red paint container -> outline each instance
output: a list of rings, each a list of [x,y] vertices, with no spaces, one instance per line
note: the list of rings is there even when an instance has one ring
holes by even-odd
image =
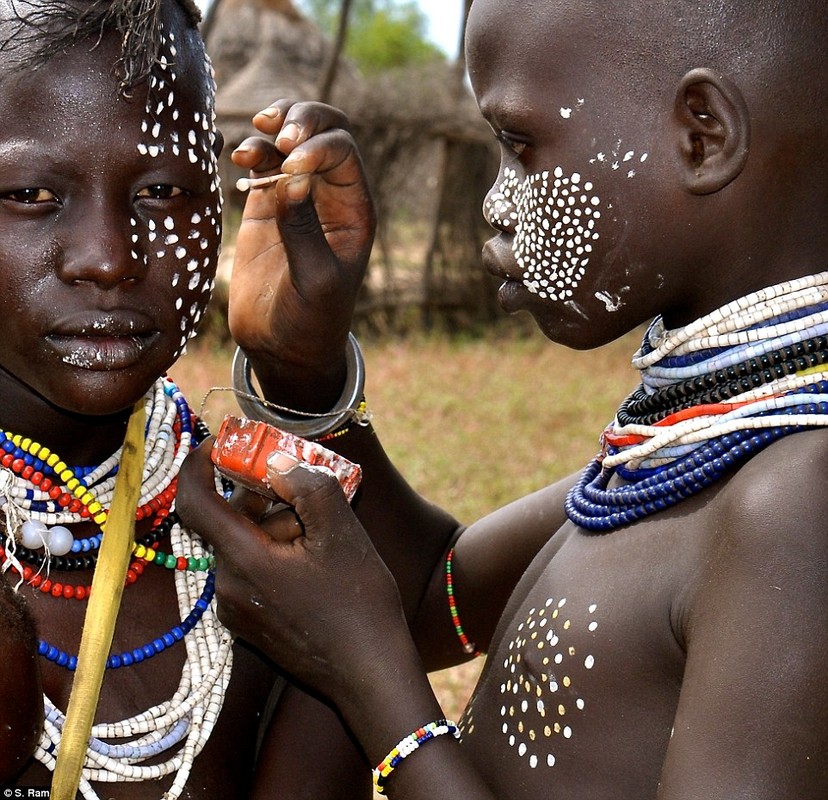
[[[211,452],[211,458],[217,469],[237,484],[279,501],[273,492],[268,481],[266,463],[269,456],[276,450],[286,453],[312,466],[326,468],[334,474],[350,502],[363,476],[360,466],[319,444],[258,421],[227,415],[222,423]]]

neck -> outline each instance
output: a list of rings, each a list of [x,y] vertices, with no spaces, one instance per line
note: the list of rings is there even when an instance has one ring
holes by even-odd
[[[5,371],[0,370],[0,428],[9,432],[29,437],[59,454],[68,464],[89,465],[101,462],[114,452],[122,445],[131,409],[125,409],[114,414],[90,416],[67,411],[53,404]]]

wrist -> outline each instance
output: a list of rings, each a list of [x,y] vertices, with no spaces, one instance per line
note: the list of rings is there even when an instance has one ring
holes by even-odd
[[[394,745],[426,723],[442,719],[444,715],[430,683],[417,651],[405,628],[406,636],[396,636],[392,634],[384,639],[382,650],[363,662],[363,669],[349,669],[347,689],[340,692],[337,704],[348,725],[360,741],[371,766],[375,767],[387,756]]]
[[[265,393],[266,399],[260,397],[253,386],[251,364],[242,348],[237,349],[232,368],[234,387],[240,407],[246,416],[259,420],[308,439],[318,439],[331,436],[351,423],[367,424],[368,418],[363,396],[365,377],[365,365],[357,340],[349,333],[345,354],[345,377],[337,399],[322,410],[306,410],[302,408],[288,408],[273,402],[275,391]]]

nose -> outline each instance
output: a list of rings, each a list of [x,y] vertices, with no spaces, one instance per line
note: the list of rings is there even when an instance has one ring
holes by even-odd
[[[489,225],[494,229],[508,233],[514,233],[518,219],[517,208],[517,196],[520,183],[517,173],[513,168],[505,167],[500,172],[495,182],[484,199],[483,208],[483,215]]]
[[[113,288],[123,282],[136,283],[145,276],[147,256],[137,244],[136,221],[127,213],[118,210],[112,203],[102,202],[87,205],[81,219],[74,220],[64,238],[60,277],[68,284],[91,283],[105,289]]]

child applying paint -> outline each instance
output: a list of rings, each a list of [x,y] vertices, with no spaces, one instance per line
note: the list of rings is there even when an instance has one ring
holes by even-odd
[[[357,797],[370,795],[370,778],[332,710],[288,688],[268,727],[258,730],[268,701],[279,679],[273,666],[251,648],[235,641],[214,613],[214,560],[202,540],[182,525],[175,509],[178,470],[186,453],[208,434],[177,387],[164,376],[193,334],[210,296],[219,249],[221,202],[215,163],[222,142],[214,126],[212,76],[197,27],[197,12],[189,2],[1,2],[3,128],[0,134],[0,337],[0,491],[3,517],[0,613],[3,629],[0,716],[0,783],[21,792],[49,786],[61,745],[81,634],[95,570],[131,408],[140,401],[147,409],[145,461],[131,562],[80,785],[83,798],[204,798]],[[318,746],[310,765],[308,739]]]
[[[356,426],[329,444],[362,464],[365,476],[352,513],[333,479],[280,455],[271,462],[271,484],[303,520],[298,535],[288,514],[260,520],[240,517],[212,492],[209,454],[197,450],[185,468],[186,518],[217,547],[219,610],[227,624],[336,703],[373,765],[378,788],[395,798],[577,799],[818,798],[828,796],[828,535],[828,395],[827,152],[822,119],[826,110],[826,21],[823,3],[769,0],[681,3],[474,0],[467,35],[468,70],[479,105],[501,144],[502,167],[483,210],[497,232],[484,249],[485,268],[504,280],[498,299],[508,311],[528,311],[550,340],[587,350],[651,320],[634,362],[642,381],[611,421],[595,420],[601,450],[584,471],[516,502],[465,528],[416,497],[388,465],[371,430]],[[271,279],[291,324],[270,323],[270,351],[245,327],[233,328],[270,395],[298,408],[320,372],[342,362],[348,321],[336,308],[350,305],[360,275],[334,272],[319,228],[276,228],[290,186],[281,182],[251,195],[260,219],[269,214],[289,256],[270,260]],[[352,157],[341,132],[332,138],[319,106],[278,104],[262,129],[277,144],[248,144],[240,161],[258,173],[302,174],[310,194],[327,169]],[[479,649],[489,658],[462,721],[446,721],[426,679],[426,670],[460,662]],[[262,409],[261,416],[289,427],[289,417]],[[345,201],[321,225],[348,213]]]

